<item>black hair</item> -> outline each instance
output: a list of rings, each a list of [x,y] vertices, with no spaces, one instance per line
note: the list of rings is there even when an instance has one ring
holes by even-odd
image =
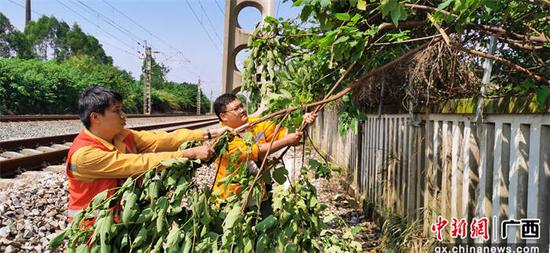
[[[215,100],[214,105],[214,110],[217,117],[221,120],[220,115],[223,111],[224,113],[227,108],[225,107],[230,103],[239,98],[235,95],[230,93],[227,93],[220,96]]]
[[[93,112],[104,114],[107,107],[116,102],[122,102],[123,100],[122,95],[116,92],[110,90],[103,87],[97,86],[93,86],[85,89],[80,95],[78,102],[78,113],[81,121],[88,130],[90,126],[90,114]]]

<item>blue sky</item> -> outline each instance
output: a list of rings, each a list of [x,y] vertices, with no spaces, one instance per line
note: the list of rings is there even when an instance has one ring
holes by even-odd
[[[166,79],[177,82],[197,82],[199,75],[203,85],[203,90],[209,97],[212,90],[214,97],[220,94],[221,87],[225,0],[145,0],[32,0],[32,19],[35,20],[42,15],[54,16],[70,25],[78,23],[86,33],[91,34],[99,40],[108,55],[113,57],[114,65],[131,72],[135,78],[139,78],[142,60],[138,57],[143,51],[143,39],[147,41],[154,51],[159,51],[154,56],[158,62],[162,62],[171,68]],[[24,8],[25,0],[0,0],[0,10],[18,30],[22,31],[24,26]],[[291,1],[274,0],[275,17],[296,17],[300,10],[291,6]],[[252,7],[246,7],[239,16],[239,22],[243,28],[251,28],[260,18],[260,13]],[[237,61],[242,61],[244,57],[240,54]]]

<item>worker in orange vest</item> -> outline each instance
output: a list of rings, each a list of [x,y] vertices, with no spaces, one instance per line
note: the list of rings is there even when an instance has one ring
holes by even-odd
[[[98,194],[106,190],[110,190],[109,195],[127,178],[144,172],[159,164],[161,161],[179,157],[185,157],[193,159],[207,160],[214,154],[214,150],[207,146],[201,146],[180,151],[176,151],[183,142],[195,140],[203,140],[215,138],[231,128],[221,128],[210,130],[191,130],[183,129],[171,132],[159,131],[136,131],[125,128],[126,116],[123,110],[122,99],[120,94],[101,87],[91,87],[86,89],[81,93],[78,103],[78,108],[80,119],[85,127],[74,140],[68,152],[66,172],[69,180],[68,187],[69,194],[68,213],[69,220],[81,210],[86,209],[93,198]]]

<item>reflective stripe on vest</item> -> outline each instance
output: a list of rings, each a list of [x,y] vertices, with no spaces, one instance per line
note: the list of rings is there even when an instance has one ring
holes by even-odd
[[[114,189],[121,184],[124,179],[96,179],[90,182],[86,182],[79,180],[73,175],[73,171],[77,170],[76,166],[71,164],[71,157],[79,148],[91,146],[106,151],[110,150],[101,143],[101,142],[85,133],[85,131],[81,131],[72,144],[67,156],[67,160],[66,171],[69,182],[68,187],[69,194],[68,213],[69,217],[73,217],[77,213],[82,210],[87,208],[92,199],[99,193],[103,192],[105,190],[109,190],[108,197],[114,193]],[[123,153],[136,153],[136,145],[132,134],[131,133],[122,141],[127,145]],[[116,153],[120,151],[112,151]]]

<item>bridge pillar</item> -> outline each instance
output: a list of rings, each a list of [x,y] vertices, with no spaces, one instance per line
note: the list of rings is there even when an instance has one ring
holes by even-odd
[[[230,92],[235,93],[239,91],[242,80],[242,75],[236,65],[236,57],[239,52],[247,48],[248,39],[250,35],[238,24],[238,16],[241,10],[247,7],[253,7],[259,10],[263,19],[267,16],[273,16],[275,1],[273,0],[226,0],[224,44],[223,57],[222,84],[222,94]]]

